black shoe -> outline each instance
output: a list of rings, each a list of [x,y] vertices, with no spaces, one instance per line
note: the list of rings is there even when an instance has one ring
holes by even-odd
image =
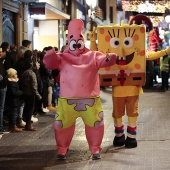
[[[137,147],[137,140],[135,138],[131,138],[127,137],[125,143],[125,147],[128,148],[133,148]]]
[[[41,115],[45,115],[45,112],[41,109],[42,110],[38,110],[38,114]]]
[[[10,133],[9,130],[4,129],[0,129],[0,134],[3,135],[1,134],[6,134]]]
[[[99,153],[97,154],[93,154],[92,159],[95,160],[101,159],[101,157]]]
[[[113,146],[118,147],[124,146],[125,144],[125,136],[123,133],[123,135],[119,137],[115,136],[113,142]]]
[[[107,88],[104,86],[100,86],[100,87],[101,90],[105,90]]]
[[[160,87],[156,89],[158,90],[156,91],[161,92],[166,92],[166,88],[162,87]]]
[[[62,155],[60,154],[56,157],[60,160],[66,160],[66,155]]]

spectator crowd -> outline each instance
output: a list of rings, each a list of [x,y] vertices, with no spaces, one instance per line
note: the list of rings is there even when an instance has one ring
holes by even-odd
[[[54,48],[57,54],[59,48],[50,46],[46,47],[41,51],[31,49],[31,41],[27,40],[23,40],[22,45],[18,48],[14,44],[10,46],[7,42],[3,42],[0,47],[0,139],[4,133],[9,133],[22,132],[23,130],[30,131],[35,131],[38,129],[31,124],[38,121],[37,115],[42,115],[47,113],[50,111],[54,111],[56,110],[59,93],[60,86],[59,81],[59,70],[47,70],[43,62],[43,58],[47,50]],[[8,128],[4,127],[4,123],[8,123]]]

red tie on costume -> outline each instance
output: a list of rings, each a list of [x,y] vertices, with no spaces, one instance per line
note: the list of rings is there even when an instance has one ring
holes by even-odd
[[[124,72],[126,72],[124,70],[120,70],[120,83],[122,87],[124,84],[124,74],[125,76]]]

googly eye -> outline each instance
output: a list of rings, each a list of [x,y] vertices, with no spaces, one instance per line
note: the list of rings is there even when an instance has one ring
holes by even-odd
[[[77,43],[78,50],[79,49],[81,49],[79,50],[84,49],[85,46],[83,41],[82,40],[78,40]]]
[[[129,48],[133,46],[134,42],[134,41],[131,37],[127,37],[125,38],[123,43],[125,47]]]
[[[76,47],[76,41],[75,40],[71,40],[70,42],[70,46],[69,47],[71,51],[75,51]]]
[[[113,37],[115,38],[111,38],[110,41],[110,46],[113,48],[118,48],[120,46],[120,42],[119,38]]]

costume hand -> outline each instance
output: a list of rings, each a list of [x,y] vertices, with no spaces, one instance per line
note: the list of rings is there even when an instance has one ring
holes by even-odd
[[[56,64],[57,66],[57,55],[54,49],[50,49],[52,50],[48,50],[44,56],[43,61],[43,62],[45,65],[47,69],[53,70],[57,68]]]
[[[113,53],[108,53],[106,56],[106,62],[110,61],[111,59],[112,61],[112,63],[115,64],[117,59],[117,54]]]
[[[93,30],[90,34],[90,50],[95,51],[97,51],[98,50],[96,42],[96,28],[93,28]]]
[[[94,27],[93,30],[90,34],[90,41],[93,42],[91,41],[96,41],[96,29]]]
[[[170,45],[169,47],[165,49],[165,52],[168,54],[166,55],[170,54]]]

